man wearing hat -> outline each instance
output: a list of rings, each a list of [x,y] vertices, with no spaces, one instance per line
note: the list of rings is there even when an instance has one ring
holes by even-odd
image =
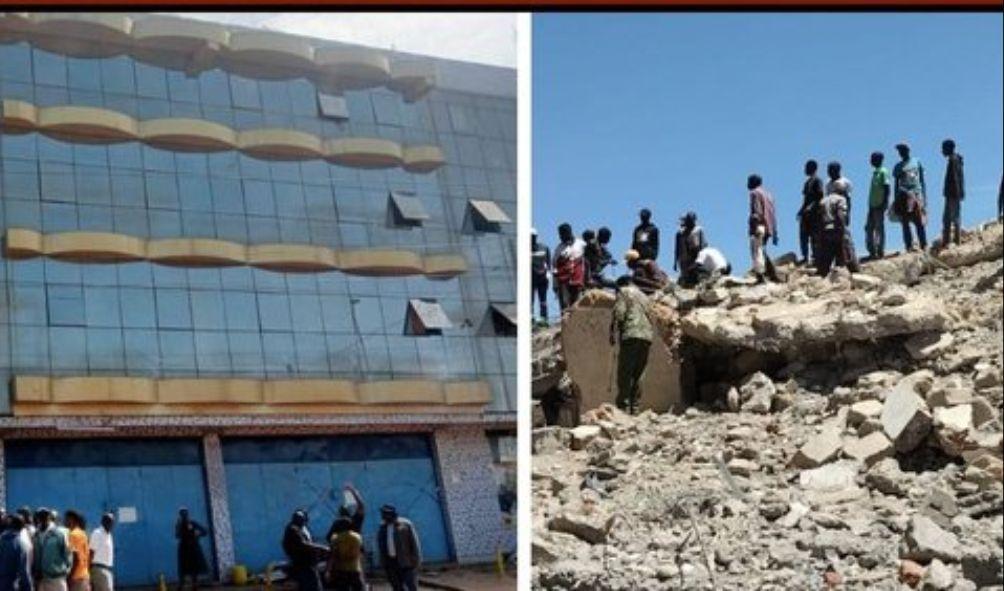
[[[964,186],[963,159],[961,155],[956,152],[955,142],[951,139],[945,139],[942,144],[942,153],[947,160],[943,193],[945,203],[943,215],[942,246],[948,246],[950,238],[954,244],[960,244],[961,224],[961,202],[964,198],[965,191]]]
[[[921,250],[926,250],[927,244],[925,225],[926,221],[926,207],[925,203],[926,189],[923,167],[919,160],[910,156],[910,147],[905,141],[896,145],[896,149],[900,156],[901,160],[894,168],[893,172],[894,182],[894,194],[893,213],[899,220],[902,226],[904,245],[907,250],[913,250],[914,241],[909,224],[914,225]]]
[[[380,559],[384,567],[389,583],[394,591],[418,591],[418,572],[422,559],[420,542],[414,525],[408,520],[398,515],[396,508],[391,505],[383,505],[380,510],[382,520],[377,536]]]
[[[697,214],[691,211],[680,218],[680,228],[676,234],[673,270],[679,272],[679,282],[681,286],[689,287],[697,282],[695,263],[698,253],[708,245],[702,228],[697,225]]]

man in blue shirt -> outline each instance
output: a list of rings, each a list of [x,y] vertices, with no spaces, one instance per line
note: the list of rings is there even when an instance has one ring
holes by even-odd
[[[895,186],[893,210],[902,225],[904,242],[906,250],[912,250],[914,242],[910,227],[910,223],[914,225],[921,250],[926,250],[927,244],[925,227],[926,223],[926,186],[923,167],[918,159],[911,157],[909,144],[902,142],[895,147],[902,160],[894,166],[893,174]]]
[[[22,536],[24,525],[23,517],[16,512],[7,517],[4,530],[0,537],[0,591],[33,591],[33,582],[30,573],[30,558],[31,549]]]

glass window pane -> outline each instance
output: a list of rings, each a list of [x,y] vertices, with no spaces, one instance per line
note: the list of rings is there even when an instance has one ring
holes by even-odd
[[[125,369],[125,354],[122,333],[120,329],[102,328],[88,328],[87,332],[87,346],[88,366],[90,371],[98,371],[119,372]]]
[[[229,107],[231,105],[230,86],[227,74],[218,69],[205,72],[199,76],[200,96],[202,104],[208,105]]]
[[[49,329],[50,336],[51,362],[53,371],[74,372],[85,372],[87,367],[86,336],[85,329],[76,327],[53,327]]]
[[[349,302],[349,298],[345,296],[325,296],[320,299],[323,317],[324,330],[327,332],[347,333],[354,332],[353,326],[351,306]]]
[[[290,295],[290,306],[292,313],[292,326],[294,331],[299,332],[323,332],[324,328],[321,314],[320,301],[316,295],[298,295]]]
[[[125,288],[121,289],[122,300],[121,305],[122,325],[126,327],[141,328],[156,328],[156,320],[153,290],[141,288]]]
[[[257,109],[261,109],[261,104],[258,91],[257,81],[245,78],[235,75],[230,75],[230,88],[233,105],[238,108]]]
[[[15,44],[0,44],[0,79],[7,81],[21,82],[28,83],[32,82],[32,55],[31,48],[25,43],[19,43]]]
[[[164,370],[181,373],[196,371],[194,350],[193,335],[191,331],[161,331],[157,334],[160,346],[161,365]]]
[[[124,329],[123,334],[127,372],[131,375],[153,376],[159,374],[160,364],[160,354],[157,333],[153,330]]]
[[[329,370],[327,358],[327,351],[325,338],[323,334],[294,333],[297,358],[297,367],[300,372],[311,374],[327,374]]]
[[[198,368],[200,372],[223,373],[230,371],[230,356],[227,335],[223,332],[195,331],[195,340]]]
[[[87,287],[84,293],[87,325],[93,327],[117,327],[121,325],[119,305],[119,293],[117,288],[103,287]]]
[[[163,68],[148,65],[137,62],[135,64],[135,71],[137,90],[137,95],[143,97],[162,99],[168,99],[168,89],[167,85],[166,72]]]
[[[234,371],[250,375],[260,375],[263,371],[263,358],[260,335],[256,332],[228,332],[228,338],[232,367]]]
[[[157,325],[161,328],[170,328],[183,329],[192,327],[192,322],[188,296],[185,290],[179,289],[162,289],[156,289]]]
[[[33,50],[33,64],[35,84],[66,87],[67,83],[67,76],[66,59],[61,56],[41,50],[37,48]]]
[[[11,332],[12,338],[11,347],[13,364],[22,371],[35,371],[48,372],[50,363],[48,329],[43,326],[13,326]]]
[[[262,338],[265,366],[265,370],[269,375],[278,376],[294,376],[296,369],[296,359],[292,333],[262,333]]]
[[[268,331],[287,331],[291,329],[291,323],[288,297],[284,294],[260,293],[258,297],[259,317],[262,329]]]
[[[49,285],[47,289],[48,315],[49,324],[53,326],[85,326],[85,310],[83,293],[80,286]]]
[[[108,92],[131,95],[136,94],[136,83],[133,66],[133,60],[125,55],[101,60],[101,79],[105,91]]]
[[[177,210],[179,205],[178,189],[174,174],[147,172],[145,176],[145,185],[148,205],[152,208]]]
[[[193,326],[197,329],[224,329],[226,325],[223,298],[221,292],[211,291],[192,291],[191,296]]]
[[[223,296],[225,305],[225,311],[226,327],[230,330],[248,330],[255,331],[259,330],[258,311],[255,294],[244,292],[224,292]]]
[[[68,74],[68,84],[70,88],[96,91],[101,90],[101,68],[98,60],[91,59],[71,58],[67,58]]]

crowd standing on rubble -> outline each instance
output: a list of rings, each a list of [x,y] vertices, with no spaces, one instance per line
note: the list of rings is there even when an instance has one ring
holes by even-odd
[[[823,277],[835,266],[856,272],[860,265],[850,230],[853,183],[843,175],[841,162],[828,162],[826,184],[817,176],[819,164],[809,159],[804,166],[806,179],[802,188],[803,199],[797,214],[801,266],[811,266]],[[865,236],[868,261],[885,258],[885,220],[900,224],[906,250],[927,250],[928,192],[924,168],[905,141],[894,146],[900,158],[891,172],[884,166],[884,153],[876,151],[870,155],[872,174],[868,193]],[[547,324],[547,289],[552,287],[562,312],[575,303],[587,288],[617,288],[617,282],[607,275],[617,264],[608,248],[612,235],[609,228],[587,229],[578,238],[569,223],[558,226],[559,243],[553,254],[532,230],[532,275],[533,297],[539,301],[540,322]],[[675,242],[673,270],[678,272],[678,285],[692,287],[732,273],[731,265],[717,248],[711,247],[694,211],[681,216]],[[747,180],[749,205],[748,234],[752,272],[758,283],[781,281],[767,248],[778,243],[779,227],[774,198],[759,174],[750,174]],[[624,255],[628,278],[645,294],[662,291],[671,281],[658,264],[660,229],[652,220],[652,212],[646,208],[639,211],[639,223],[632,232],[630,249]],[[941,151],[946,160],[943,189],[942,246],[960,243],[961,207],[965,194],[963,157],[957,151],[954,139],[943,140]],[[998,217],[1004,219],[1004,178],[998,198]]]

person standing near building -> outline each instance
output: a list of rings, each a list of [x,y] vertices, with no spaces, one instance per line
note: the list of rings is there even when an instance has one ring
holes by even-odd
[[[102,515],[100,525],[91,532],[89,540],[90,554],[91,587],[93,591],[114,591],[114,542],[112,533],[115,523],[115,519],[112,513],[106,513]]]
[[[6,518],[0,538],[0,591],[33,591],[33,582],[31,574],[30,544],[26,543],[22,533],[25,527],[23,517],[18,513],[13,513]]]
[[[865,228],[866,246],[871,260],[884,258],[885,237],[884,220],[891,193],[891,177],[887,168],[883,166],[884,156],[882,152],[876,151],[871,154],[870,161],[873,168],[869,192],[869,205],[867,221]]]
[[[296,510],[292,515],[284,531],[282,541],[282,547],[289,561],[289,573],[300,591],[320,591],[322,587],[317,565],[327,548],[314,542],[308,526],[310,518],[305,510]]]
[[[179,582],[179,591],[183,590],[186,579],[190,579],[193,591],[197,590],[199,576],[208,573],[208,565],[201,547],[200,539],[208,534],[208,530],[202,525],[191,519],[187,508],[181,508],[175,528],[175,536],[178,541],[178,548],[177,555]]]
[[[532,290],[531,303],[536,296],[539,308],[540,320],[546,326],[548,319],[548,290],[551,272],[551,252],[548,246],[540,242],[536,229],[531,229],[531,268]]]
[[[585,283],[585,264],[584,257],[585,243],[580,239],[576,238],[570,225],[565,222],[558,227],[560,243],[555,251],[553,264],[555,283],[554,287],[558,300],[561,312],[563,312],[577,301],[583,290]]]
[[[334,522],[332,534],[329,538],[330,552],[326,570],[329,584],[333,591],[363,591],[364,587],[362,572],[363,543],[360,534],[354,530],[352,520],[346,517],[341,517]]]
[[[941,150],[946,159],[946,168],[944,180],[943,194],[945,201],[943,216],[942,237],[942,247],[947,247],[950,240],[957,245],[961,242],[961,203],[965,195],[963,161],[963,157],[956,152],[955,140],[947,139],[942,142]]]
[[[23,506],[16,511],[21,517],[24,525],[21,531],[21,536],[27,546],[29,554],[29,564],[34,564],[33,557],[35,538],[37,530],[31,508],[27,506]]]
[[[894,190],[893,214],[899,219],[902,226],[904,245],[907,250],[912,250],[914,243],[911,231],[910,224],[914,225],[921,250],[926,250],[927,246],[926,231],[926,185],[923,166],[918,159],[911,157],[909,145],[905,142],[897,144],[896,149],[901,159],[893,168]]]
[[[814,160],[810,159],[805,163],[804,170],[806,178],[802,189],[803,201],[796,217],[799,223],[799,236],[800,250],[802,257],[802,264],[807,266],[809,259],[810,245],[813,259],[817,256],[818,238],[819,231],[818,224],[818,213],[817,208],[824,195],[824,189],[823,184],[817,173],[819,164]]]
[[[70,573],[72,562],[71,553],[68,541],[68,533],[66,529],[57,525],[51,510],[42,508],[36,512],[35,520],[37,529],[34,547],[34,564],[33,569],[37,577],[37,591],[68,591],[67,578]]]
[[[78,511],[70,509],[66,511],[64,522],[68,530],[68,543],[71,553],[71,568],[68,580],[69,591],[90,591],[90,559],[91,553],[86,532],[85,533],[86,521]]]
[[[618,391],[615,403],[618,408],[633,415],[637,414],[641,391],[641,384],[647,364],[653,333],[652,326],[648,316],[648,299],[633,283],[629,276],[621,276],[617,282],[618,289],[612,315],[609,338],[611,346],[619,346],[617,358],[617,381]]]
[[[694,266],[698,253],[708,245],[703,230],[697,223],[697,214],[691,211],[681,217],[680,228],[676,235],[673,271],[679,271],[679,284],[684,287],[693,286],[697,280]]]
[[[382,522],[377,535],[378,546],[381,563],[384,567],[389,583],[394,591],[418,591],[418,573],[422,560],[420,541],[414,526],[410,521],[398,515],[396,508],[390,505],[384,505],[381,509]]]
[[[657,226],[651,222],[651,212],[648,208],[640,210],[639,215],[640,223],[634,230],[632,237],[632,244],[631,249],[638,251],[642,259],[651,260],[657,260],[659,252],[659,230]]]
[[[770,239],[776,247],[778,241],[777,234],[777,224],[773,197],[763,186],[762,178],[758,174],[753,174],[748,177],[747,186],[749,193],[750,211],[748,228],[753,269],[758,283],[763,283],[765,274],[768,279],[775,282],[779,282],[773,263],[764,249]]]

